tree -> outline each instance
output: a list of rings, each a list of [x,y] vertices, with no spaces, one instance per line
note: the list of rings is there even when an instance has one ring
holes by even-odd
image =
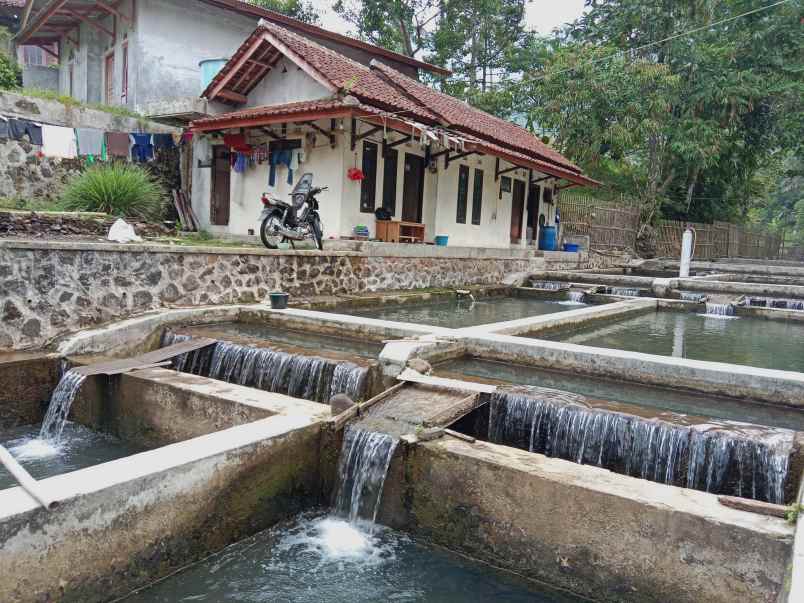
[[[312,2],[303,0],[246,0],[251,4],[289,16],[304,22],[314,24],[318,23],[320,18],[319,11]]]
[[[20,68],[14,57],[7,51],[7,45],[11,35],[6,28],[0,27],[0,89],[15,89],[21,87],[22,83],[22,73]]]
[[[578,53],[588,46],[607,46],[629,61],[638,60],[662,67],[679,79],[660,133],[664,143],[656,148],[671,177],[666,186],[657,188],[664,216],[692,219],[744,219],[761,181],[761,171],[777,153],[801,148],[802,114],[799,105],[802,91],[802,39],[800,28],[801,0],[748,14],[757,4],[743,0],[725,0],[715,3],[699,0],[589,0],[590,11],[564,31],[559,42],[571,52]],[[630,153],[617,157],[609,153],[605,156],[625,170],[646,162],[645,150],[635,146]],[[580,70],[557,75],[566,82],[577,79],[578,89],[586,77],[592,85],[600,76]],[[619,122],[593,112],[587,116],[587,127],[593,131]],[[534,73],[529,84],[531,95],[538,96],[545,85],[544,73]],[[564,146],[564,150],[572,156],[583,156],[582,150]],[[600,94],[617,94],[608,87]],[[613,62],[625,69],[625,61]],[[607,62],[602,56],[597,68]]]

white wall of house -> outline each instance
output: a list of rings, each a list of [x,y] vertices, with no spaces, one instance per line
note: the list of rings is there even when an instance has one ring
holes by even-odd
[[[331,97],[332,93],[323,86],[314,80],[294,63],[288,59],[282,58],[251,92],[248,96],[247,107],[282,104],[295,102],[316,100]]]

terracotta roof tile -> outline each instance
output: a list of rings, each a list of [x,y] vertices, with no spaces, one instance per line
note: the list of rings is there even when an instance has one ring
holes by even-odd
[[[199,119],[192,122],[192,126],[207,126],[235,120],[279,116],[290,116],[303,113],[311,113],[342,109],[358,109],[364,112],[373,112],[378,114],[382,112],[365,105],[352,103],[339,99],[320,99],[322,100],[304,101],[275,105],[260,106]]]

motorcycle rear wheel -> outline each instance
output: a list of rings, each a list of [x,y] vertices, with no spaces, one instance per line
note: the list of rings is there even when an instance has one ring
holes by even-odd
[[[282,234],[276,233],[276,229],[281,228],[282,226],[282,219],[280,213],[273,213],[264,219],[261,225],[260,232],[261,239],[264,245],[269,249],[277,249],[279,244],[284,241],[285,238]]]

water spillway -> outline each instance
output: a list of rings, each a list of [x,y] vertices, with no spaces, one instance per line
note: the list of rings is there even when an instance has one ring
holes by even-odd
[[[397,439],[387,434],[364,430],[358,427],[353,426],[346,429],[339,464],[339,485],[334,508],[338,514],[352,521],[362,520],[376,521],[385,481],[390,464],[398,443]]]
[[[367,394],[369,368],[348,362],[341,362],[319,356],[288,352],[270,347],[255,347],[231,342],[219,341],[213,346],[176,357],[172,364],[176,370],[263,390],[324,403],[328,402],[333,395],[343,393],[356,401],[364,398]],[[166,330],[162,338],[162,347],[189,340],[190,336]]]
[[[618,287],[610,287],[610,294],[612,295],[626,297],[640,297],[640,290],[636,288]]]
[[[706,303],[706,315],[712,316],[725,317],[730,317],[735,316],[735,310],[734,305],[730,304]]]
[[[532,288],[554,291],[557,291],[563,289],[569,288],[570,284],[565,282],[549,281],[532,281],[531,284]]]
[[[86,377],[73,370],[68,370],[62,376],[52,395],[46,414],[41,427],[40,435],[41,439],[58,442],[64,429],[72,404]]]
[[[742,424],[715,423],[689,424],[671,421],[664,417],[649,418],[617,411],[589,407],[582,396],[541,388],[503,388],[493,395],[490,403],[488,433],[489,441],[583,464],[593,465],[642,479],[715,493],[744,497],[784,505],[794,437],[794,431],[775,430]]]
[[[586,298],[586,293],[583,291],[568,291],[568,301],[579,304],[585,304]]]

